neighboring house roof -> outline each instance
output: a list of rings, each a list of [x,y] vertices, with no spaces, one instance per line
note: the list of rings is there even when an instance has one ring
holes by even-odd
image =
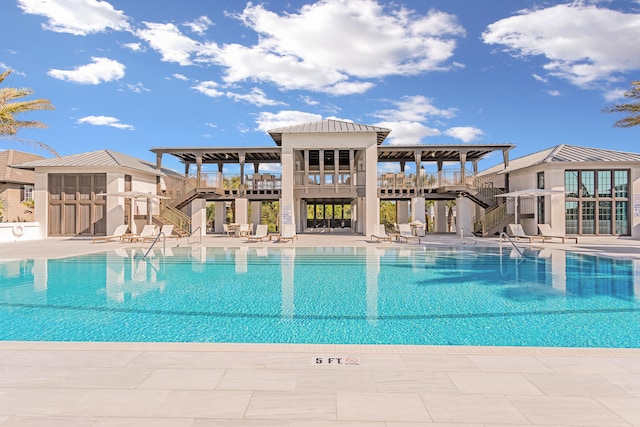
[[[274,129],[267,131],[278,146],[282,144],[282,134],[319,133],[366,133],[375,132],[377,135],[377,144],[380,145],[392,130],[380,127],[358,124],[357,123],[328,119],[321,121],[313,122]]]
[[[19,169],[11,167],[10,166],[14,164],[37,160],[43,159],[43,157],[38,155],[14,150],[6,150],[0,152],[0,182],[10,183],[33,184],[35,179],[33,171]]]
[[[76,167],[80,168],[93,167],[123,167],[139,171],[156,175],[164,175],[164,172],[156,168],[154,164],[128,155],[111,150],[101,150],[90,152],[48,159],[32,161],[13,166],[32,170],[38,167]]]
[[[601,162],[640,162],[640,154],[579,146],[562,144],[540,151],[515,159],[510,160],[509,166],[505,168],[502,164],[497,165],[487,169],[480,173],[480,175],[499,172],[503,173],[510,172],[542,164],[552,163]]]

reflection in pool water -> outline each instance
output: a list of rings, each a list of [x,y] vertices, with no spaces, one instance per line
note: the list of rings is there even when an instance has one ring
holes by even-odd
[[[510,252],[492,248],[383,249],[374,246],[357,248],[173,248],[164,253],[158,249],[147,259],[126,249],[70,258],[0,263],[0,340],[245,342],[464,345],[505,345],[591,347],[640,347],[640,310],[638,270],[633,261],[601,258],[558,251],[527,251],[525,259]]]

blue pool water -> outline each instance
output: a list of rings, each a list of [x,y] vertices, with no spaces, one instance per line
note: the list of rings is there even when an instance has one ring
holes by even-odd
[[[372,246],[364,248],[201,248],[175,248],[165,255],[143,259],[129,249],[61,259],[0,262],[0,340],[292,343],[321,343],[610,347],[640,347],[640,274],[634,272],[634,262],[567,253],[527,251],[525,260],[499,248],[380,249]]]

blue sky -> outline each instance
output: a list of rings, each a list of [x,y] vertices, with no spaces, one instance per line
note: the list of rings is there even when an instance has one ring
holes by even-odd
[[[636,152],[640,128],[618,129],[612,125],[622,115],[603,113],[602,108],[623,101],[622,95],[640,75],[640,1],[553,1],[401,0],[390,2],[372,0],[268,1],[262,3],[225,0],[108,0],[8,0],[2,2],[3,24],[0,28],[0,70],[15,70],[3,85],[33,88],[36,97],[50,98],[56,111],[34,112],[20,117],[47,122],[48,128],[21,131],[20,137],[44,142],[64,155],[109,148],[155,162],[150,147],[181,147],[272,146],[267,129],[330,118],[392,128],[387,144],[421,144],[508,143],[516,145],[510,157],[517,157],[561,143]],[[4,147],[35,151],[31,146],[1,140]],[[481,169],[502,161],[498,154],[480,164]],[[182,170],[178,163],[166,157],[165,165]]]

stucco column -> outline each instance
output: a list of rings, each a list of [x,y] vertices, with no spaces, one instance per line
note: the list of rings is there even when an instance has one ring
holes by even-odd
[[[413,214],[413,221],[419,221],[426,224],[425,201],[424,197],[414,197],[411,201],[411,210]]]
[[[473,230],[473,203],[468,199],[464,197],[458,197],[456,200],[456,222],[455,226],[457,235],[459,236],[463,235],[464,232],[468,237]],[[466,228],[466,231],[463,230],[463,227]]]
[[[365,171],[366,181],[364,215],[365,222],[363,232],[365,236],[369,236],[375,233],[375,229],[380,222],[380,201],[378,197],[377,180],[377,170],[378,156],[377,145],[374,144],[366,148],[365,157]]]
[[[396,203],[396,220],[398,224],[405,223],[409,223],[409,200],[398,200]]]
[[[252,201],[251,204],[251,219],[250,223],[252,223],[255,227],[256,225],[261,223],[261,213],[262,203],[259,201]]]
[[[237,198],[235,202],[235,222],[239,224],[245,224],[249,223],[248,216],[248,202],[247,198]]]
[[[294,198],[294,162],[293,149],[289,146],[283,145],[281,154],[282,170],[281,178],[282,182],[281,187],[280,212],[280,223],[281,231],[285,225],[296,225]]]
[[[49,232],[48,227],[48,215],[49,211],[48,198],[48,173],[36,172],[34,179],[34,221],[38,223],[39,238],[43,238],[47,237]],[[107,214],[107,235],[112,234],[113,230],[109,228],[111,225]],[[112,228],[116,228],[114,224]]]
[[[194,232],[199,226],[200,228],[197,234],[202,235],[201,236],[206,234],[206,200],[202,199],[194,199],[190,204],[191,222],[191,232]]]
[[[219,233],[223,233],[223,225],[226,221],[226,202],[217,201],[213,203],[215,207],[214,228],[214,232]]]
[[[447,232],[447,210],[446,201],[442,200],[437,200],[439,201],[435,201],[435,231],[439,233],[443,233]]]

